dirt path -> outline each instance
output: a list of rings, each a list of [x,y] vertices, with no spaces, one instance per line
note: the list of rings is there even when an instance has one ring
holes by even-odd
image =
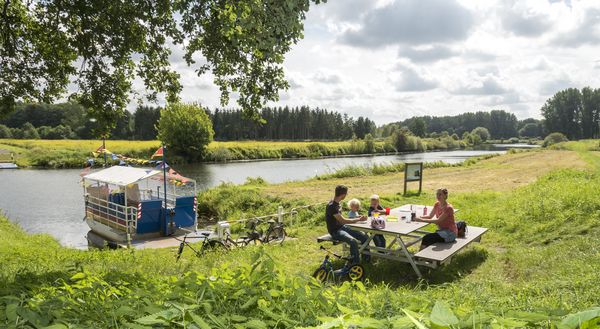
[[[517,187],[531,183],[539,177],[553,170],[561,168],[585,168],[587,165],[576,152],[568,151],[542,150],[505,155],[481,161],[474,165],[466,167],[457,167],[424,169],[423,190],[430,191],[442,185],[454,192],[467,192],[488,190],[499,191],[511,190]],[[312,202],[324,201],[331,197],[331,192],[337,184],[343,184],[350,187],[354,197],[367,197],[373,193],[386,194],[403,193],[403,174],[394,173],[377,176],[355,177],[325,180],[314,180],[265,186],[265,193],[286,198],[296,198],[301,197]]]

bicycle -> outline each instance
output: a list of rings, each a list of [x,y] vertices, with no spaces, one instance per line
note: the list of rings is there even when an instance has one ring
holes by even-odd
[[[341,278],[345,277],[352,281],[357,281],[361,280],[364,276],[365,271],[363,266],[359,264],[350,265],[351,258],[347,257],[343,257],[332,252],[328,250],[322,246],[320,246],[320,250],[326,251],[327,253],[322,263],[316,271],[312,274],[314,278],[321,282],[329,281],[335,278]],[[330,257],[330,254],[337,258],[345,260],[345,264],[341,269],[335,270],[333,268],[333,263]]]
[[[252,244],[257,245],[270,242],[276,240],[284,241],[286,234],[283,223],[278,222],[274,220],[266,221],[270,224],[265,235],[262,229],[257,229],[258,225],[265,222],[258,219],[247,222],[247,226],[249,230],[246,237],[242,237],[244,245]]]
[[[176,261],[179,261],[184,249],[186,246],[194,252],[197,257],[201,257],[205,253],[207,249],[214,250],[221,249],[227,249],[226,245],[222,241],[214,239],[208,239],[212,232],[199,232],[189,231],[184,235],[183,240],[176,238],[179,241],[181,241],[178,249]],[[189,239],[203,239],[201,247],[198,251],[187,240]],[[192,233],[200,233],[200,236],[187,236]]]
[[[263,231],[258,229],[257,228],[257,227],[260,222],[260,220],[249,220],[246,225],[247,230],[246,235],[241,237],[242,241],[240,242],[245,246],[250,245],[248,244],[258,245],[262,243]]]
[[[262,238],[262,242],[264,243],[268,243],[271,241],[276,240],[280,240],[280,243],[284,243],[283,242],[286,236],[286,232],[283,223],[273,220],[269,220],[268,222],[269,224],[269,228],[268,226],[267,232]]]

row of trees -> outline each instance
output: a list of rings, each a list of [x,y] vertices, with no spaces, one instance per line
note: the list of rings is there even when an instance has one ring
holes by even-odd
[[[558,132],[565,134],[569,139],[596,138],[600,137],[600,89],[594,89],[586,87],[581,90],[575,88],[571,88],[558,92],[551,98],[547,100],[541,110],[547,131]]]
[[[354,136],[361,139],[375,131],[375,123],[367,118],[360,117],[357,119],[335,112],[317,108],[302,107],[266,108],[261,111],[264,123],[249,119],[239,110],[226,110],[218,109],[207,112],[213,124],[216,140],[280,140],[304,140],[308,139],[331,140],[340,140],[349,139]],[[21,105],[4,120],[0,120],[0,124],[5,126],[0,133],[0,138],[85,139],[98,138],[93,134],[99,122],[89,119],[84,108],[74,102],[56,105],[40,104]],[[160,108],[141,106],[133,114],[126,111],[118,120],[111,132],[111,139],[153,140],[157,138],[157,125],[161,115]]]
[[[100,124],[98,121],[89,117],[86,110],[81,105],[74,103],[52,104],[19,104],[15,111],[0,121],[0,138],[8,138],[27,139],[31,138],[54,139],[93,139],[99,137],[96,133]],[[111,131],[110,138],[117,139],[154,140],[157,136],[156,125],[160,117],[160,112],[159,108],[142,106],[133,113],[126,111],[118,119],[115,126]],[[32,129],[36,130],[37,134],[33,134]]]
[[[454,116],[445,116],[439,117],[427,116],[413,117],[406,120],[381,126],[377,131],[379,137],[385,137],[389,136],[400,127],[407,127],[415,135],[419,137],[434,136],[446,131],[449,135],[456,134],[461,137],[465,132],[472,132],[475,128],[480,127],[486,128],[489,132],[492,139],[504,139],[517,136],[528,137],[539,137],[544,135],[543,125],[541,121],[534,119],[527,119],[519,122],[514,114],[501,110],[494,110],[489,112],[480,111],[478,112],[468,112]]]
[[[355,137],[362,139],[368,134],[374,133],[376,127],[374,122],[367,118],[360,117],[356,119],[339,113],[318,108],[312,109],[306,106],[292,108],[286,107],[280,108],[265,108],[260,113],[264,121],[260,123],[246,118],[240,110],[222,110],[218,109],[209,113],[212,120],[216,140],[243,140],[247,139],[254,140],[305,140],[309,139],[330,140],[343,140]]]

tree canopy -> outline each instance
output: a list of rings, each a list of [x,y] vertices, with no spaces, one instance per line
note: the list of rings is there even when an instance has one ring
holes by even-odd
[[[560,132],[570,139],[591,138],[597,138],[600,134],[600,89],[594,89],[586,87],[581,90],[574,88],[566,89],[558,92],[552,97],[546,101],[541,110],[546,130],[550,132]]]
[[[326,0],[202,0],[139,0],[121,1],[79,0],[71,1],[49,0],[41,1],[3,0],[0,4],[0,115],[11,112],[17,103],[33,101],[49,103],[66,95],[69,82],[76,84],[76,91],[70,95],[86,108],[97,121],[96,136],[106,137],[115,126],[132,95],[132,81],[137,78],[143,81],[146,91],[143,96],[154,101],[162,93],[168,102],[177,102],[182,88],[178,74],[170,67],[171,44],[183,46],[186,64],[196,67],[198,75],[211,71],[220,90],[222,104],[228,103],[230,92],[239,95],[237,101],[247,115],[258,119],[258,111],[266,102],[278,100],[278,91],[287,87],[282,66],[284,55],[302,37],[303,21],[311,3],[317,4]]]

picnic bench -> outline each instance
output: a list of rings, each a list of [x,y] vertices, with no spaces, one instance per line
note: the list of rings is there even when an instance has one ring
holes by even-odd
[[[405,214],[410,211],[411,205],[404,205],[404,206],[392,209],[390,213],[390,217],[397,217],[396,221],[387,220],[385,228],[381,229],[371,228],[370,221],[348,224],[353,229],[367,233],[369,237],[359,248],[360,253],[374,257],[379,257],[397,261],[409,263],[419,278],[423,277],[422,276],[418,266],[422,266],[432,268],[436,268],[443,264],[449,263],[454,255],[473,242],[479,242],[482,236],[487,230],[487,228],[468,226],[467,231],[464,237],[458,237],[453,243],[436,243],[427,247],[422,250],[415,253],[410,252],[408,248],[420,242],[425,234],[432,233],[421,229],[430,224],[421,222],[406,222],[401,220],[400,215]],[[392,241],[387,243],[384,249],[376,246],[369,245],[375,234],[381,234],[393,237]],[[342,243],[334,239],[328,234],[316,238],[318,242],[330,242],[337,244]],[[413,209],[416,208],[417,214],[421,213],[424,206],[418,205],[412,205]]]

